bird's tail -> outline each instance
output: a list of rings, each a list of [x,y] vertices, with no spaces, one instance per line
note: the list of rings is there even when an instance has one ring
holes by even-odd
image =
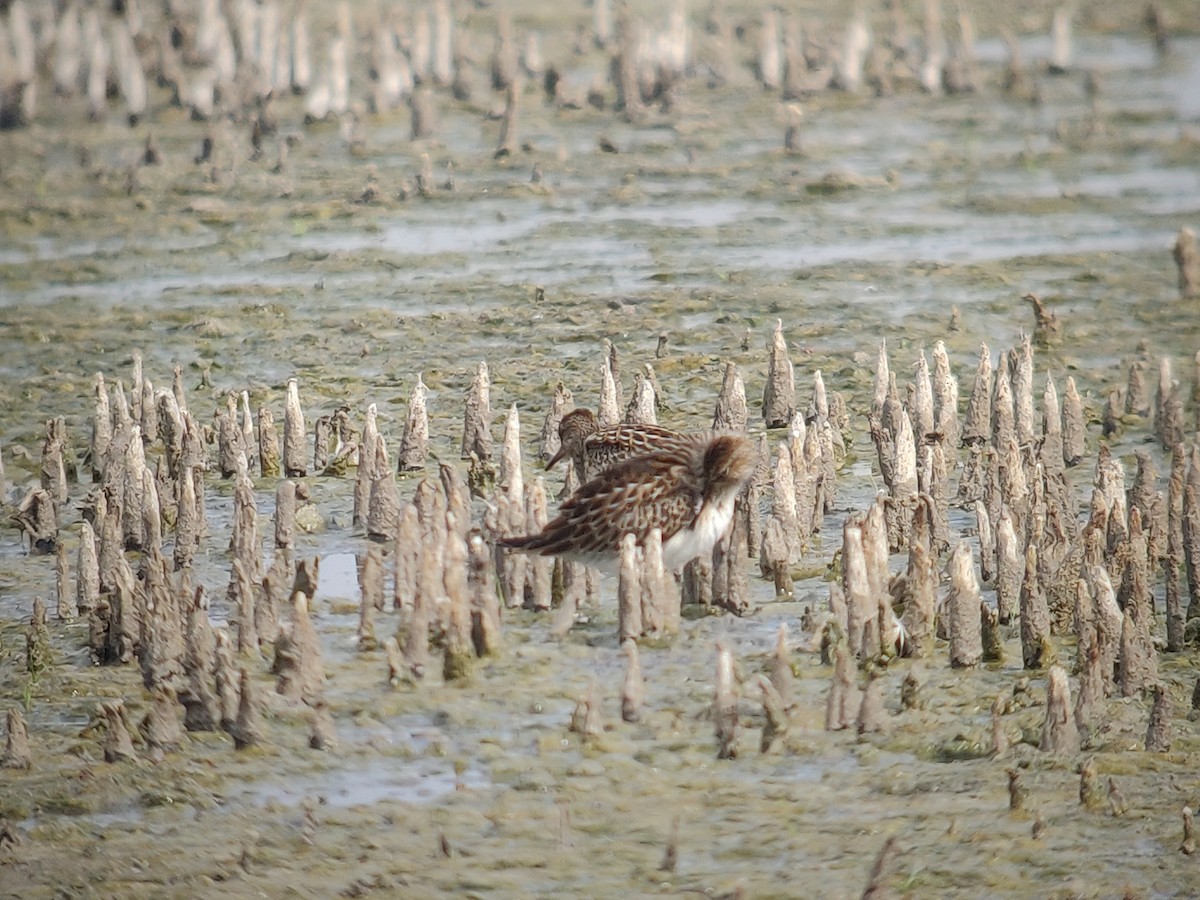
[[[522,551],[535,552],[540,548],[537,545],[537,540],[541,535],[533,534],[535,535],[513,536],[499,537],[496,542],[497,546],[507,549]]]

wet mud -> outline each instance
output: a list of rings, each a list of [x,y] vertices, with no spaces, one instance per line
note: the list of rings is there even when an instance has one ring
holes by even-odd
[[[559,109],[526,84],[518,150],[494,159],[503,97],[484,85],[494,9],[459,11],[481,68],[472,100],[439,91],[437,136],[413,142],[407,111],[361,115],[353,141],[333,121],[304,125],[299,97],[278,104],[286,162],[277,172],[275,144],[254,162],[248,121],[193,122],[154,92],[151,113],[131,129],[118,111],[88,123],[81,98],[46,98],[38,122],[0,135],[0,439],[6,485],[0,527],[0,697],[27,722],[32,765],[4,771],[0,802],[0,894],[17,897],[640,896],[859,897],[885,841],[896,839],[879,881],[884,897],[1187,897],[1200,881],[1194,856],[1180,852],[1183,807],[1200,805],[1192,690],[1200,673],[1194,643],[1157,659],[1171,707],[1169,751],[1144,750],[1152,696],[1105,699],[1103,725],[1079,755],[1039,751],[1047,673],[1023,670],[1019,627],[1001,626],[1005,662],[952,670],[944,640],[927,660],[894,660],[882,670],[882,731],[824,730],[832,674],[806,631],[839,573],[842,522],[883,488],[867,424],[880,341],[903,387],[921,349],[945,340],[964,411],[980,343],[1007,350],[1036,325],[1024,293],[1036,292],[1063,324],[1061,341],[1037,348],[1034,386],[1075,377],[1087,420],[1087,460],[1071,473],[1083,521],[1100,442],[1133,473],[1136,448],[1152,452],[1164,491],[1170,464],[1145,416],[1125,413],[1102,435],[1103,404],[1135,362],[1169,358],[1184,389],[1187,436],[1196,434],[1193,356],[1200,347],[1200,311],[1179,293],[1170,249],[1181,226],[1200,227],[1200,36],[1180,30],[1162,57],[1133,9],[1097,3],[1077,25],[1075,59],[1066,75],[1046,74],[1048,14],[1035,4],[1001,22],[999,9],[976,11],[983,82],[969,95],[819,91],[803,99],[802,152],[785,153],[781,97],[755,83],[750,38],[737,45],[734,78],[712,86],[698,73],[684,80],[671,107],[632,125],[610,108]],[[617,346],[628,397],[633,371],[652,361],[663,392],[659,423],[686,430],[708,427],[728,359],[744,376],[755,437],[774,321],[782,319],[803,405],[818,371],[851,413],[837,505],[794,570],[794,594],[780,599],[750,559],[753,612],[741,618],[686,606],[679,636],[640,648],[646,688],[641,721],[622,722],[614,577],[563,638],[551,638],[552,614],[505,609],[502,652],[450,686],[437,674],[391,686],[384,649],[359,650],[356,559],[370,544],[352,520],[354,477],[305,477],[321,521],[297,536],[297,557],[321,557],[321,585],[312,604],[338,741],[328,750],[310,750],[308,715],[277,701],[267,659],[250,662],[264,704],[261,742],[239,752],[225,733],[195,734],[155,763],[135,733],[136,759],[105,763],[97,704],[123,698],[135,725],[150,708],[136,665],[92,666],[86,621],[49,619],[51,664],[32,679],[24,648],[34,597],[53,604],[55,556],[29,552],[10,516],[28,487],[36,485],[47,419],[66,419],[69,492],[60,532],[73,562],[79,539],[95,372],[128,383],[135,351],[156,388],[180,365],[193,413],[204,424],[238,391],[282,420],[287,379],[296,376],[309,420],[347,405],[356,424],[372,402],[390,452],[398,445],[418,374],[428,388],[431,456],[458,465],[464,398],[481,359],[490,367],[494,438],[513,403],[520,411],[526,477],[541,472],[535,438],[559,380],[581,405],[596,406],[603,337]],[[213,596],[213,623],[227,623],[233,481],[205,475],[209,526],[193,570]],[[796,692],[786,734],[760,753],[764,716],[754,677],[767,672],[779,625],[787,625]],[[542,52],[583,84],[608,70],[605,52],[568,53],[582,10],[516,21],[543,31]],[[736,759],[718,760],[712,708],[720,640],[736,659],[740,739]],[[1039,103],[1002,93],[1003,24],[1018,33]],[[576,705],[594,686],[601,698],[602,733],[586,738],[568,728]],[[269,541],[276,479],[254,479],[260,533]],[[1081,804],[1079,764],[1091,759],[1101,788],[1097,803]],[[1000,696],[1009,750],[995,758],[991,708]],[[952,540],[975,537],[974,511],[951,509]],[[841,31],[842,9],[814,14],[816,33]],[[427,153],[435,175],[427,197],[413,189]],[[760,12],[731,4],[728,15],[754,32]],[[1025,798],[1012,810],[1009,770],[1019,771]],[[694,9],[698,58],[714,51]],[[920,684],[917,706],[900,702],[907,676]],[[399,626],[396,612],[376,616],[381,639]],[[1073,637],[1055,639],[1068,670],[1076,651]],[[411,498],[420,474],[397,476],[401,497]],[[1162,644],[1162,575],[1153,584]],[[151,135],[162,162],[141,163]],[[215,155],[194,161],[207,134]]]

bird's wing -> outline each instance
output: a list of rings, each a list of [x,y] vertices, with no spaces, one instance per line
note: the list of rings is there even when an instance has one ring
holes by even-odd
[[[663,529],[665,538],[693,520],[701,497],[690,477],[690,467],[681,450],[668,450],[631,458],[605,470],[585,484],[563,504],[559,514],[537,535],[503,541],[507,545],[544,553],[581,555],[615,553],[624,534],[632,532],[641,540],[654,527]]]
[[[622,423],[593,433],[584,439],[584,446],[588,452],[605,459],[629,458],[672,448],[685,436],[673,430],[654,425],[633,425]]]

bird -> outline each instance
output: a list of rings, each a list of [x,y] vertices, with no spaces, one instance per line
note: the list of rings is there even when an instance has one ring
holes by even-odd
[[[574,460],[577,475],[583,480],[623,460],[671,445],[683,437],[682,433],[655,425],[626,423],[601,428],[596,414],[591,409],[581,408],[565,414],[559,425],[560,450],[545,464],[547,469],[553,468],[564,457]]]
[[[616,463],[595,475],[562,504],[558,515],[536,534],[498,539],[502,547],[542,555],[559,556],[612,570],[619,559],[621,539],[630,532],[640,545],[654,528],[661,529],[664,568],[675,571],[691,560],[710,552],[731,523],[736,497],[753,476],[759,459],[755,445],[743,434],[709,433],[677,434],[671,443]]]

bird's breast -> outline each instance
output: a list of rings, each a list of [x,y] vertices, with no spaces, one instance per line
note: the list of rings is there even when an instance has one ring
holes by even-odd
[[[665,569],[675,570],[694,559],[709,553],[728,528],[732,520],[735,498],[735,494],[719,501],[711,499],[703,503],[693,521],[666,540],[663,546],[663,558]]]

